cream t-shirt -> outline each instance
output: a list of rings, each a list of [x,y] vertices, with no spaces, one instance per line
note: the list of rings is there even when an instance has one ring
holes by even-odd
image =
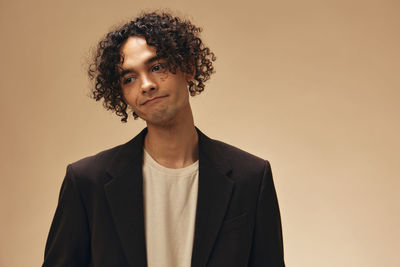
[[[196,209],[198,189],[198,161],[184,168],[176,169],[167,168],[157,163],[144,149],[143,168],[143,183],[144,205],[145,230],[147,257],[148,267],[190,267],[194,235]]]

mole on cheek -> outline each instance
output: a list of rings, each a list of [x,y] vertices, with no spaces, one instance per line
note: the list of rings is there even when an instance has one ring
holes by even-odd
[[[160,79],[160,80],[164,82],[168,77],[168,73],[163,73],[165,74],[161,76]]]

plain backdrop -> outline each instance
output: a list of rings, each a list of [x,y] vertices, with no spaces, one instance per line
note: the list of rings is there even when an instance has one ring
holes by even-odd
[[[286,262],[289,267],[400,267],[400,199],[399,195],[400,137],[400,2],[396,0],[343,0],[217,1],[213,0],[191,1],[184,0],[108,1],[0,0],[0,89],[1,142],[0,221],[0,267],[41,266],[45,243],[57,203],[59,191],[67,164],[130,140],[146,125],[141,121],[132,119],[123,125],[117,116],[103,109],[102,105],[89,98],[89,85],[85,70],[88,52],[112,26],[127,21],[143,10],[167,8],[203,27],[203,40],[217,54],[216,73],[207,84],[204,93],[191,99],[197,126],[210,137],[222,140],[271,161],[282,217]]]

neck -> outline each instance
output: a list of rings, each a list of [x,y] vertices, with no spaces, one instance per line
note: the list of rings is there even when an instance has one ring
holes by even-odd
[[[162,165],[169,168],[183,168],[193,163],[198,160],[198,135],[194,125],[193,117],[191,109],[186,117],[179,120],[179,123],[175,123],[167,125],[159,125],[147,124],[148,130],[144,143],[144,147],[148,153],[152,156],[152,158]]]

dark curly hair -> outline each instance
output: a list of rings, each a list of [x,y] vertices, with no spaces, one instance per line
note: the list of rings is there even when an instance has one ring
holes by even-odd
[[[148,45],[156,48],[157,57],[166,59],[167,63],[167,67],[170,72],[175,73],[177,69],[185,73],[195,73],[193,80],[189,82],[189,93],[193,96],[202,92],[205,86],[204,82],[208,80],[214,71],[212,63],[216,58],[214,54],[209,48],[204,45],[199,36],[202,29],[193,25],[190,21],[175,17],[168,13],[164,12],[151,12],[149,13],[144,13],[135,19],[121,26],[110,32],[99,42],[88,70],[89,79],[93,81],[94,85],[91,96],[97,101],[103,99],[103,105],[107,110],[111,110],[122,117],[121,121],[126,123],[128,116],[127,110],[128,106],[123,97],[120,82],[120,66],[123,61],[123,56],[120,51],[122,46],[129,37],[134,36],[139,36],[144,37]],[[133,111],[132,114],[136,120],[139,116]]]

